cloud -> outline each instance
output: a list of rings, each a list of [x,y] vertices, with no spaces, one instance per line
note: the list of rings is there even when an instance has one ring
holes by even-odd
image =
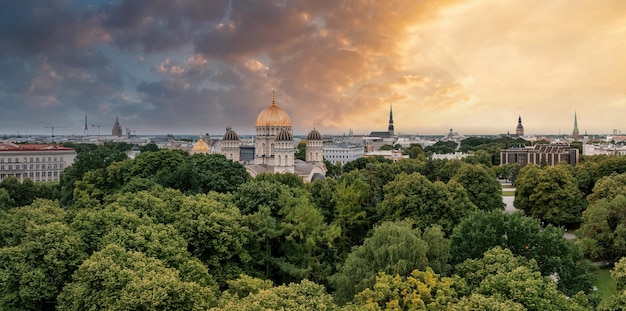
[[[82,133],[84,113],[96,124],[112,125],[116,114],[138,133],[220,133],[230,124],[241,134],[252,133],[257,114],[271,103],[274,90],[276,102],[290,114],[297,134],[309,132],[314,123],[321,132],[365,132],[386,128],[388,106],[393,102],[397,132],[440,132],[454,126],[459,131],[505,132],[516,125],[516,115],[523,114],[529,133],[561,122],[569,126],[572,111],[577,107],[581,120],[593,120],[593,114],[606,119],[595,126],[619,127],[618,114],[601,115],[594,111],[599,104],[616,110],[624,104],[626,58],[626,44],[622,39],[626,34],[625,3],[618,0],[603,0],[599,2],[488,1],[336,0],[300,1],[265,0],[247,1],[223,0],[130,0],[110,1],[37,0],[0,3],[0,103],[9,120],[0,124],[0,133],[22,129],[41,130],[42,120]]]

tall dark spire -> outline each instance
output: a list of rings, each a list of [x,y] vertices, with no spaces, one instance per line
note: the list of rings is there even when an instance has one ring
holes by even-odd
[[[522,124],[521,118],[521,114],[518,118],[518,124],[516,128],[516,136],[519,137],[523,137],[524,135],[524,128]]]
[[[577,121],[577,114],[575,110],[574,125],[574,127],[572,135],[573,136],[575,140],[579,140],[579,133]]]
[[[85,112],[85,116],[84,131],[84,136],[88,136],[89,135],[88,132],[88,128],[87,115]]]
[[[389,124],[388,129],[389,135],[394,135],[393,115],[392,110],[392,106],[390,103],[390,107]]]

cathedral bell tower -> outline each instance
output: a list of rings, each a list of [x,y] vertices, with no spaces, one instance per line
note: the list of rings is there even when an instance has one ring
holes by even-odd
[[[392,112],[392,107],[390,103],[390,112],[389,121],[388,132],[390,136],[393,136],[394,134],[393,115]]]

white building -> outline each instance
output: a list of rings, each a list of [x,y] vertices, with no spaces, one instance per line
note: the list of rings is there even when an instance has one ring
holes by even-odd
[[[407,155],[403,155],[401,150],[378,150],[376,151],[368,152],[363,156],[368,157],[382,156],[386,159],[391,160],[395,162],[401,159],[406,158],[408,159],[410,157]]]
[[[363,157],[365,153],[363,147],[361,146],[345,143],[347,142],[343,142],[338,144],[324,144],[323,149],[323,155],[326,160],[333,164],[339,163],[342,165],[346,164],[346,163],[357,159]]]
[[[34,181],[58,181],[64,169],[73,164],[76,154],[75,150],[57,145],[39,144],[24,144],[0,143],[0,180],[10,176],[15,176],[21,182],[28,178]]]
[[[626,146],[617,145],[609,144],[583,144],[583,155],[589,156],[594,155],[626,155]]]

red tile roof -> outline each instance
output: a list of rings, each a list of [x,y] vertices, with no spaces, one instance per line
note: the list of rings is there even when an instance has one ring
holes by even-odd
[[[68,151],[75,149],[64,147],[60,145],[44,144],[24,144],[4,143],[0,143],[0,151],[42,151],[59,150]]]

